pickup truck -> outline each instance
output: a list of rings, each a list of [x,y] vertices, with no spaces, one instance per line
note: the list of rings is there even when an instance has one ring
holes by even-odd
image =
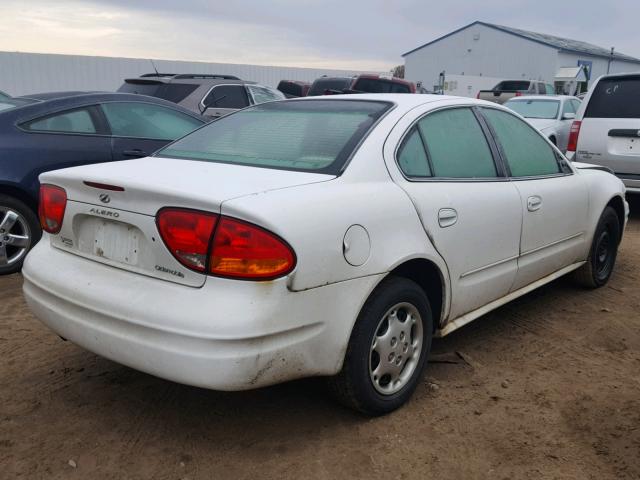
[[[552,85],[537,81],[521,80],[505,80],[500,82],[492,90],[480,90],[477,95],[476,98],[500,104],[503,104],[510,99],[517,96],[528,95],[554,95],[555,93]]]

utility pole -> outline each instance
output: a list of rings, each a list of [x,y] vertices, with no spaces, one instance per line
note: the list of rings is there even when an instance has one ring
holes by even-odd
[[[614,48],[616,47],[611,47],[610,55],[608,61],[607,70],[607,74],[609,74],[610,70],[611,63],[614,55]]]

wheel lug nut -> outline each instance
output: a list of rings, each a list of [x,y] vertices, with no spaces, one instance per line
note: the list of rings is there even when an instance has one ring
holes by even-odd
[[[395,354],[394,353],[390,353],[388,357],[389,362],[393,362],[395,358]]]
[[[402,361],[402,357],[400,356],[398,356],[396,360],[396,365],[399,366],[401,365]]]
[[[403,348],[403,352],[406,353],[408,352],[408,343],[405,343]]]
[[[392,338],[390,343],[392,347],[395,347],[397,343],[397,339],[394,337]]]
[[[400,336],[400,340],[403,341],[405,337],[405,333],[403,332],[401,332]]]

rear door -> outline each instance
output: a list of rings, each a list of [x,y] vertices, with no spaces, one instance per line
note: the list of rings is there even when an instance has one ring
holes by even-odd
[[[539,132],[515,115],[501,110],[484,107],[480,110],[493,131],[502,155],[506,162],[512,182],[519,193],[523,217],[517,278],[511,290],[516,290],[574,263],[582,260],[586,238],[588,207],[588,192],[579,175],[575,175],[566,162],[549,144]]]
[[[471,107],[452,107],[432,112],[421,118],[408,129],[396,154],[396,161],[405,178],[399,183],[412,199],[427,233],[436,248],[446,262],[451,280],[452,297],[450,317],[455,318],[503,296],[509,292],[516,275],[522,217],[520,199],[517,189],[505,176],[495,150],[486,138],[487,130],[480,122]]]
[[[119,160],[146,157],[150,155],[170,142],[189,133],[203,124],[200,120],[173,109],[159,105],[141,102],[108,102],[100,106],[111,133],[111,146],[114,160]]]
[[[77,108],[59,111],[48,115],[21,121],[17,127],[27,134],[25,142],[21,137],[21,143],[15,147],[20,149],[20,171],[27,172],[23,181],[31,185],[35,192],[38,188],[38,175],[45,171],[94,163],[106,162],[112,160],[110,140],[105,126],[101,119],[98,107],[94,106],[85,106]],[[8,153],[12,152],[9,144]]]
[[[629,185],[640,187],[640,75],[619,77],[607,77],[600,79],[589,99],[584,112],[577,145],[576,160],[608,166]]]

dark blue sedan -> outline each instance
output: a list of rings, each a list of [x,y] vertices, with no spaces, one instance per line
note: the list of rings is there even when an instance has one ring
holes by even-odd
[[[18,271],[27,252],[39,239],[41,235],[37,212],[39,186],[38,175],[45,171],[87,164],[137,158],[147,156],[168,143],[183,136],[205,123],[205,119],[173,103],[155,98],[132,94],[108,93],[61,92],[0,99],[0,274]]]

